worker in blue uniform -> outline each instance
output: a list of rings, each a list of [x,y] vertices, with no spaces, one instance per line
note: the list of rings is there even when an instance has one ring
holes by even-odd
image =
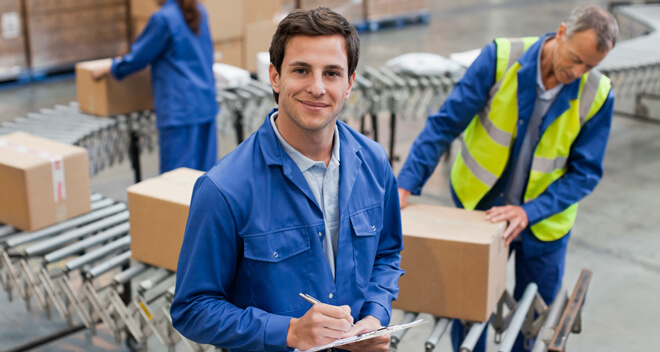
[[[388,325],[391,317],[391,302],[397,297],[402,241],[400,212],[396,180],[382,146],[358,133],[337,118],[345,101],[350,95],[359,56],[359,37],[354,27],[342,16],[324,7],[309,11],[295,10],[280,22],[271,42],[269,75],[278,108],[270,112],[258,130],[196,181],[187,225],[178,263],[175,295],[170,310],[174,327],[184,336],[194,341],[240,351],[287,351],[293,348],[304,350]],[[341,347],[351,351],[388,351],[390,336],[385,335]],[[322,303],[312,304],[300,297],[300,293],[312,295]]]
[[[151,69],[156,124],[159,131],[160,161],[160,169],[161,173],[180,167],[185,167],[205,171],[209,170],[217,160],[217,132],[215,119],[219,109],[216,99],[216,87],[212,69],[213,63],[213,44],[210,34],[208,16],[204,7],[196,0],[155,0],[162,7],[152,14],[145,28],[133,44],[129,53],[113,60],[112,66],[94,71],[92,74],[97,80],[110,73],[119,80],[150,65]]]
[[[534,282],[546,304],[553,301],[561,285],[564,269],[566,249],[580,200],[594,190],[602,175],[602,165],[611,124],[614,100],[609,79],[594,69],[615,44],[618,34],[617,23],[610,13],[596,6],[583,6],[575,9],[557,31],[538,38],[498,39],[486,46],[455,87],[439,111],[428,118],[425,128],[414,142],[398,178],[401,205],[406,206],[410,194],[418,195],[450,143],[462,134],[461,147],[452,168],[451,191],[456,207],[486,210],[486,219],[493,222],[508,221],[502,236],[515,254],[515,284],[514,297],[519,300],[528,284]],[[466,334],[461,323],[455,320],[452,331],[453,349],[457,351]],[[513,351],[524,351],[523,339],[519,336]],[[485,332],[474,351],[484,351]]]

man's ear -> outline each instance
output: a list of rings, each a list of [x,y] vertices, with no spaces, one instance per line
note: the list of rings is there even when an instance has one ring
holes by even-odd
[[[349,85],[345,95],[345,99],[348,99],[352,91],[353,84],[356,76],[356,72],[354,72],[349,78]]]
[[[559,27],[556,34],[557,39],[559,39],[563,40],[568,39],[565,37],[566,33],[566,25],[563,21],[559,26]]]
[[[271,63],[269,66],[269,77],[272,88],[274,92],[279,94],[280,92],[279,82],[280,80],[280,76],[273,64]]]

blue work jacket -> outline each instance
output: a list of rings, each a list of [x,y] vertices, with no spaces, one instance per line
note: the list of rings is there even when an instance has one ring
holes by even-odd
[[[212,69],[214,49],[210,34],[207,12],[201,4],[197,4],[202,17],[198,35],[191,31],[186,22],[176,0],[167,0],[161,8],[151,16],[144,30],[132,45],[130,53],[113,60],[112,75],[119,80],[128,75],[151,65],[152,84],[154,97],[154,104],[158,128],[174,127],[208,122],[216,117],[219,108],[216,99],[216,87]]]
[[[412,146],[407,159],[398,177],[399,186],[417,195],[421,193],[421,189],[431,175],[448,145],[463,132],[475,116],[486,104],[495,79],[496,61],[496,44],[493,42],[484,47],[480,54],[451,92],[439,111],[428,118],[425,127]],[[600,180],[603,172],[602,163],[611,126],[614,101],[614,94],[610,91],[607,100],[598,112],[583,125],[571,148],[567,164],[567,172],[536,198],[526,203],[521,198],[520,202],[528,217],[530,226],[567,208],[592,192]],[[508,163],[502,175],[493,187],[477,206],[478,210],[486,210],[494,206],[504,205],[504,193],[512,175],[512,161],[517,160],[537,96],[536,81],[538,55],[546,36],[555,34],[549,33],[532,45],[518,60],[522,67],[518,72],[518,106],[520,123]],[[578,98],[580,79],[562,88],[541,122],[539,137],[565,111],[569,109],[569,100]],[[528,227],[521,233],[525,257],[533,257],[556,250],[567,244],[571,232],[557,241],[544,242],[537,239]],[[457,207],[463,207],[452,189],[452,195]]]
[[[398,279],[404,273],[400,266],[400,252],[403,247],[397,186],[384,149],[380,145],[349,128],[344,122],[337,121],[340,143],[339,224],[336,260],[336,280],[334,280],[322,247],[325,234],[323,214],[300,169],[281,147],[268,117],[261,128],[197,180],[193,193],[185,235],[178,263],[176,289],[171,311],[174,328],[191,340],[223,347],[236,351],[287,351],[286,338],[291,317],[302,317],[311,306],[298,293],[307,293],[325,303],[333,305],[350,305],[355,321],[369,315],[379,318],[382,325],[388,325],[391,314],[391,303],[398,295]]]

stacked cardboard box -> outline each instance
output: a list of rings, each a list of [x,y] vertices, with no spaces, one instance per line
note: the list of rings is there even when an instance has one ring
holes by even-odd
[[[365,18],[368,21],[376,21],[388,19],[429,13],[429,7],[428,0],[364,0]]]
[[[269,47],[271,38],[276,29],[278,14],[282,12],[283,0],[201,0],[208,12],[210,29],[215,49],[215,61],[244,68],[252,72],[256,71],[256,54],[260,51],[267,51]],[[131,20],[133,31],[133,38],[136,38],[146,25],[151,14],[159,8],[152,1],[140,0],[131,0]]]
[[[298,8],[306,10],[310,9],[314,9],[318,7],[327,7],[343,16],[352,23],[357,24],[364,22],[365,17],[363,0],[298,0]]]
[[[19,229],[31,232],[91,211],[88,159],[86,149],[61,143],[19,132],[10,134],[0,137],[0,222],[11,225]]]
[[[485,220],[485,213],[445,207],[412,204],[401,210],[404,245],[401,267],[407,272],[399,280],[400,291],[398,299],[392,307],[408,311],[429,313],[438,316],[476,321],[485,321],[489,318],[505,288],[508,251],[501,237],[505,222],[493,224]]]
[[[16,77],[27,68],[27,64],[25,46],[25,40],[23,32],[23,20],[20,0],[4,0],[0,2],[0,80],[17,78]]]
[[[178,259],[185,231],[193,188],[195,181],[204,172],[185,168],[179,168],[148,180],[143,181],[128,188],[128,205],[130,214],[131,240],[131,250],[134,259],[171,270],[176,271]]]
[[[45,70],[72,67],[76,62],[120,55],[128,51],[127,12],[125,0],[26,0],[25,5],[30,58],[30,66],[36,70]]]

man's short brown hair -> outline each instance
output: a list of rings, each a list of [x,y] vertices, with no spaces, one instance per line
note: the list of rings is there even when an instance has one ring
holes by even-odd
[[[325,7],[321,7],[311,10],[294,10],[280,22],[275,33],[272,38],[269,51],[270,57],[270,61],[274,66],[277,72],[281,74],[281,68],[285,52],[285,48],[289,39],[297,35],[312,36],[340,35],[345,37],[349,79],[355,71],[358,63],[360,46],[359,37],[355,27],[348,22],[343,16]],[[279,93],[273,92],[276,103],[278,100]]]

